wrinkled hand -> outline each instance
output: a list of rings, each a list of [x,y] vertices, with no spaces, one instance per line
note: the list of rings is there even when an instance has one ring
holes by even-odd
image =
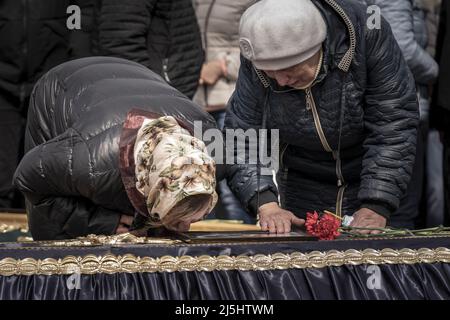
[[[374,211],[367,208],[362,208],[353,215],[354,219],[350,225],[352,227],[365,228],[363,227],[372,228],[385,228],[387,223],[386,218],[378,214]],[[358,230],[356,231],[362,234],[378,234],[382,231],[376,230]]]
[[[121,217],[117,228],[115,232],[116,234],[120,234],[129,232],[129,228],[130,228],[133,221],[133,216],[125,215],[121,215]]]
[[[225,60],[221,59],[223,60],[214,60],[204,64],[202,68],[199,82],[202,86],[203,84],[210,85],[214,85],[222,76],[226,76],[227,70],[226,64]]]
[[[297,217],[291,212],[280,208],[276,202],[272,202],[263,205],[259,208],[260,226],[263,231],[268,231],[271,233],[278,233],[276,234],[286,233],[291,231],[291,226],[294,225],[301,227],[306,221]]]

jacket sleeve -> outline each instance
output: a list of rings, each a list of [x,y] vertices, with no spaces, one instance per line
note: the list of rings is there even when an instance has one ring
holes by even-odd
[[[87,146],[77,133],[72,130],[68,130],[63,134],[43,144],[37,146],[28,152],[21,161],[14,175],[14,184],[24,195],[26,199],[30,230],[35,240],[45,240],[71,238],[92,234],[113,234],[118,224],[121,214],[93,203],[90,199],[94,189],[90,181],[88,168],[90,163],[89,159],[77,159],[77,155],[83,156],[87,154]]]
[[[431,55],[426,50],[420,46],[415,37],[414,28],[414,15],[412,2],[409,0],[377,0],[376,3],[380,8],[383,16],[391,26],[394,36],[397,41],[406,61],[414,76],[416,82],[427,85],[435,80],[438,74],[438,65]]]
[[[147,42],[147,36],[151,21],[151,13],[155,0],[103,0],[101,9],[99,25],[99,40],[100,52],[104,55],[123,58],[140,63],[148,67],[150,66]]]
[[[241,65],[235,91],[232,96],[228,104],[225,125],[225,129],[261,129],[264,89],[256,74],[253,70],[250,62],[241,57]],[[260,175],[260,188],[257,187],[258,175],[257,164],[249,164],[249,152],[250,146],[247,142],[245,146],[245,164],[228,164],[227,169],[228,184],[233,192],[240,200],[246,209],[252,213],[257,214],[257,194],[260,193],[260,205],[270,202],[278,202],[278,191],[273,181],[273,177],[268,175]],[[233,152],[235,160],[240,153],[237,144],[233,144]]]
[[[367,73],[367,83],[365,101],[364,123],[367,135],[363,145],[365,151],[362,166],[360,190],[358,196],[364,207],[373,208],[382,215],[387,216],[396,210],[409,182],[415,158],[417,129],[419,112],[414,79],[392,34],[389,24],[382,18],[381,29],[367,30],[365,43],[366,49]]]

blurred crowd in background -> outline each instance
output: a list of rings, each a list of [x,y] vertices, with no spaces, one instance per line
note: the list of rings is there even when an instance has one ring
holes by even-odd
[[[35,82],[54,66],[69,60],[96,55],[120,57],[139,62],[162,76],[167,82],[192,99],[214,117],[219,127],[223,128],[227,102],[234,90],[240,64],[239,39],[239,23],[242,13],[256,0],[39,0],[0,0],[0,211],[24,210],[24,198],[12,187],[12,176],[23,154],[23,138],[29,100]],[[450,125],[450,60],[450,32],[447,14],[450,8],[450,0],[350,0],[378,6],[385,19],[389,22],[407,63],[415,77],[421,118],[415,168],[402,209],[410,219],[412,228],[449,224],[450,216]],[[215,218],[241,220],[247,223],[255,223],[254,219],[241,206],[228,187],[225,180],[217,184],[221,201],[210,216]],[[66,10],[74,4],[80,8],[80,28],[68,29],[68,18],[77,12]]]

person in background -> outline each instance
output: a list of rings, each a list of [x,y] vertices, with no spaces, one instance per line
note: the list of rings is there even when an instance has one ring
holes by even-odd
[[[66,11],[71,2],[67,0],[29,0],[25,1],[9,0],[0,0],[0,208],[24,208],[23,198],[13,186],[12,181],[14,172],[23,154],[23,140],[28,108],[28,103],[33,86],[40,76],[53,67],[69,59],[69,31],[66,25],[67,16]]]
[[[433,95],[433,106],[431,110],[431,115],[432,125],[440,132],[444,146],[444,179],[445,201],[445,210],[444,225],[450,225],[450,137],[450,62],[449,58],[450,54],[450,25],[448,16],[450,12],[450,0],[443,0],[441,6],[441,11],[438,35],[436,43],[436,58],[439,63],[440,69],[437,83],[434,88]]]
[[[441,5],[442,0],[421,0],[421,8],[425,11],[426,28],[428,32],[428,44],[426,49],[434,58],[436,55],[436,47],[437,37],[439,26],[439,21]]]
[[[428,43],[428,34],[425,17],[425,13],[419,0],[364,0],[369,5],[377,5],[381,10],[381,14],[388,22],[404,56],[409,68],[413,74],[416,83],[420,114],[420,125],[418,131],[418,136],[416,158],[411,179],[405,196],[402,200],[399,208],[391,217],[391,225],[394,227],[400,227],[414,229],[419,218],[419,212],[424,183],[426,146],[428,134],[430,101],[429,88],[432,83],[436,80],[439,70],[438,65],[433,58],[426,50]]]
[[[194,10],[190,0],[103,0],[101,4],[100,16],[98,18],[98,42],[100,55],[125,58],[142,64],[163,77],[168,83],[190,98],[194,96],[198,85],[198,81],[203,60],[203,54],[199,29]]]
[[[236,0],[232,1],[222,0],[192,0],[198,21],[202,37],[203,48],[205,53],[205,62],[202,67],[198,88],[193,100],[215,118],[219,128],[223,130],[227,103],[234,90],[238,74],[240,63],[239,36],[239,22],[242,14],[256,0]],[[218,183],[219,203],[211,217],[236,220],[242,220],[247,223],[255,223],[254,218],[245,211],[227,185],[227,180]]]
[[[434,127],[431,115],[435,106],[433,97],[430,104],[430,125],[426,149],[426,165],[425,186],[426,190],[424,194],[426,198],[422,202],[422,207],[425,206],[424,211],[426,214],[423,224],[427,227],[432,227],[444,224],[445,213],[444,178],[444,150],[439,131]],[[428,43],[427,50],[435,59],[436,55],[436,49],[437,35],[439,27],[439,18],[440,14],[441,0],[422,0],[422,7],[425,13],[426,24],[428,32]],[[431,87],[431,95],[432,96],[433,87]]]

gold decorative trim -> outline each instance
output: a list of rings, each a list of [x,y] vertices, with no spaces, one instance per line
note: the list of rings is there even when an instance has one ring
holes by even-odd
[[[108,235],[96,235],[92,234],[85,237],[81,237],[74,239],[62,240],[40,241],[33,241],[37,244],[44,247],[87,247],[98,246],[111,245],[134,244],[151,244],[172,245],[182,243],[184,243],[180,240],[167,238],[151,237],[139,237],[134,235],[130,233],[122,233],[124,234],[106,236]]]
[[[246,271],[292,269],[319,268],[334,266],[370,264],[405,264],[428,263],[450,263],[450,248],[440,248],[432,249],[424,248],[416,250],[407,248],[402,250],[386,249],[380,250],[368,249],[361,251],[352,249],[345,251],[332,250],[327,252],[320,252],[316,251],[308,253],[295,252],[290,254],[278,253],[267,255],[260,254],[252,256],[211,256],[205,255],[196,257],[188,256],[172,257],[174,256],[152,257],[139,257],[129,254],[122,256],[109,255],[101,256],[89,255],[82,257],[68,256],[61,259],[48,258],[43,260],[38,260],[31,258],[20,259],[8,258],[0,260],[0,276],[25,275],[55,275],[79,273],[84,274],[94,274],[105,273],[109,274],[122,273],[198,271],[220,271],[235,270]]]

